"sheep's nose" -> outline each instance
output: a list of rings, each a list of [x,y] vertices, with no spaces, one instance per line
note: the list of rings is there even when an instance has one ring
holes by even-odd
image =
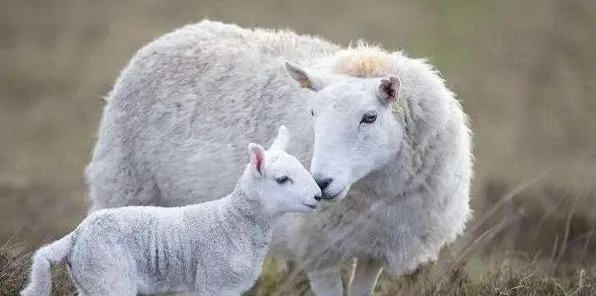
[[[314,198],[316,201],[320,201],[322,199],[321,195],[315,195]]]
[[[333,179],[331,178],[320,178],[315,180],[317,184],[321,190],[322,191],[323,191],[332,183]]]

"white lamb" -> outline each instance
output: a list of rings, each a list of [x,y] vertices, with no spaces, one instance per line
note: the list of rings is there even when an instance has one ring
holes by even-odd
[[[250,288],[258,278],[272,235],[272,225],[285,212],[312,212],[321,198],[321,191],[312,177],[296,158],[284,152],[288,139],[288,131],[282,125],[277,138],[266,153],[258,144],[249,144],[250,161],[232,193],[225,197],[214,201],[188,206],[167,208],[148,206],[138,206],[99,210],[91,214],[71,233],[57,241],[38,250],[34,257],[30,283],[20,295],[50,295],[51,287],[50,263],[68,262],[71,278],[81,295],[116,295],[120,296],[166,292],[191,292],[195,295],[239,295]]]

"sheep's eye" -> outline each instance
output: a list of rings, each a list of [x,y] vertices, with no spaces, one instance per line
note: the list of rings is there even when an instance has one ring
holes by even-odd
[[[314,116],[314,112],[315,111],[311,110],[311,116]]]
[[[374,112],[368,112],[364,114],[361,120],[361,123],[367,123],[369,124],[374,122],[377,118],[377,114]]]
[[[290,177],[289,179],[287,176],[284,176],[277,178],[276,181],[278,184],[283,184],[289,181],[290,181]]]

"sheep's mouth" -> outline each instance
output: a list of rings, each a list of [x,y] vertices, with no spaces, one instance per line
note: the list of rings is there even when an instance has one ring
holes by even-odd
[[[314,210],[315,209],[317,208],[317,205],[312,204],[314,205],[304,203],[305,206],[309,207],[309,208]]]
[[[346,186],[343,188],[338,192],[334,194],[327,194],[323,193],[322,200],[329,201],[334,201],[343,199],[345,197],[350,186]]]

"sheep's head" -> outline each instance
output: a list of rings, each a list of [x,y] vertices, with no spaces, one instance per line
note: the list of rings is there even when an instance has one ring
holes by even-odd
[[[248,148],[251,161],[248,168],[252,178],[251,187],[267,209],[271,212],[277,213],[294,212],[309,212],[315,209],[319,200],[321,199],[321,192],[318,186],[308,171],[302,165],[297,158],[285,152],[289,139],[289,132],[285,126],[281,126],[278,131],[278,135],[269,149],[266,152],[263,147],[254,143],[249,144]]]
[[[325,199],[342,199],[347,193],[351,185],[374,171],[383,167],[395,158],[401,146],[404,128],[395,115],[395,108],[400,88],[400,79],[396,76],[388,75],[384,77],[357,77],[339,73],[331,73],[313,69],[308,71],[286,62],[286,68],[292,77],[303,87],[311,91],[311,100],[310,111],[313,119],[314,133],[314,150],[310,167],[311,173],[319,185]]]

